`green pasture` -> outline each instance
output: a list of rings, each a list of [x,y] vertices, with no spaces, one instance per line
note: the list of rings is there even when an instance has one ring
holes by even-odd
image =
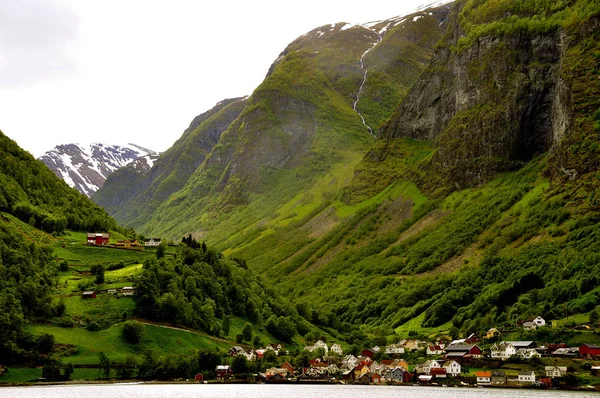
[[[62,357],[63,363],[82,364],[98,364],[98,354],[103,351],[111,361],[123,361],[130,355],[141,361],[143,354],[150,349],[160,356],[169,354],[186,355],[193,355],[195,350],[216,348],[222,351],[227,351],[236,342],[225,342],[214,340],[207,336],[186,331],[145,324],[141,342],[136,345],[128,344],[122,337],[123,323],[118,323],[107,329],[94,332],[81,328],[64,328],[53,326],[40,325],[30,326],[27,330],[34,334],[48,333],[54,335],[57,343],[74,345],[75,349],[74,355]]]

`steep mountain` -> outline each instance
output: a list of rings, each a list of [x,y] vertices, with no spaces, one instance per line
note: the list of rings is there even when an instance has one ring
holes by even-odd
[[[231,213],[245,210],[244,221],[236,226],[237,232],[275,213],[274,209],[294,198],[299,192],[316,187],[321,201],[324,188],[331,192],[348,183],[354,166],[374,140],[373,133],[391,112],[426,65],[433,52],[433,47],[444,31],[444,22],[449,6],[401,17],[359,25],[340,23],[323,26],[305,34],[290,44],[273,64],[264,81],[249,98],[243,101],[243,109],[229,124],[205,160],[200,157],[193,174],[172,171],[178,163],[186,159],[185,153],[174,147],[169,163],[159,160],[144,184],[149,188],[129,203],[109,203],[114,198],[128,196],[119,192],[103,195],[113,181],[93,197],[122,222],[131,224],[145,233],[159,233],[177,236],[190,230],[200,233],[218,226],[217,217],[224,217],[232,223],[241,216]],[[152,198],[149,211],[143,208],[142,196]],[[320,179],[326,175],[330,182],[325,183]],[[124,186],[121,179],[113,184]],[[195,130],[202,133],[202,124]],[[252,202],[252,209],[243,206]],[[185,145],[188,150],[198,146]],[[156,179],[159,174],[170,176]],[[184,133],[182,144],[188,139]]]
[[[182,188],[190,176],[204,160],[219,140],[221,135],[227,128],[239,115],[246,103],[246,97],[222,100],[210,110],[194,118],[179,140],[168,150],[159,157],[151,170],[134,163],[118,170],[109,177],[103,188],[93,195],[93,200],[103,206],[123,223],[138,227],[148,220],[153,211],[173,193]]]
[[[560,319],[564,312],[586,313],[600,304],[600,293],[595,284],[598,267],[600,224],[597,201],[600,118],[599,2],[582,0],[564,2],[458,1],[452,9],[446,36],[437,46],[432,61],[379,132],[381,137],[356,168],[352,182],[344,189],[339,201],[306,217],[292,228],[273,227],[266,222],[267,230],[224,241],[222,245],[278,284],[289,299],[312,305],[315,319],[337,328],[346,321],[405,333],[414,329],[434,332],[455,326],[466,331],[476,331],[539,313],[548,319]],[[335,226],[326,235],[318,233],[326,222]],[[301,237],[304,229],[311,231],[313,240]]]
[[[138,167],[143,167],[150,169],[157,155],[155,152],[137,145],[131,144],[123,146],[98,143],[87,144],[71,144],[59,145],[38,158],[47,165],[56,175],[64,180],[71,186],[89,197],[103,185],[107,177],[116,170],[139,158]]]
[[[319,28],[293,42],[277,60],[244,109],[184,186],[159,205],[143,228],[144,232],[176,236],[189,229],[227,254],[247,261],[249,267],[263,275],[297,306],[299,313],[317,324],[345,333],[352,323],[376,334],[406,334],[410,331],[436,332],[454,327],[473,332],[534,315],[557,320],[570,313],[587,313],[599,305],[600,215],[597,196],[600,137],[600,28],[600,3],[596,0],[538,1],[500,1],[460,0],[453,4],[449,16],[447,7],[356,28],[341,23]],[[439,42],[433,47],[422,44],[423,63],[413,62],[421,52],[411,46],[431,31],[418,29],[439,26]],[[407,59],[399,56],[394,43],[406,49]],[[417,72],[404,65],[422,66]]]

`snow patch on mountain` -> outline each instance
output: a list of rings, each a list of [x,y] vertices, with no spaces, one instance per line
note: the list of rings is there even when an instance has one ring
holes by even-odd
[[[144,158],[143,167],[151,168],[158,154],[156,152],[135,144],[113,145],[99,143],[71,144],[59,145],[38,158],[47,165],[52,171],[69,185],[89,197],[100,188],[111,173],[137,159]]]

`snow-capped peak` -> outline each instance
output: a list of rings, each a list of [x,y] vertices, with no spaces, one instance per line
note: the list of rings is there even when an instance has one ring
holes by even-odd
[[[90,196],[101,187],[108,176],[116,170],[141,157],[147,156],[146,163],[148,168],[152,167],[153,159],[158,153],[135,144],[116,145],[101,143],[87,143],[85,144],[72,144],[58,145],[39,158],[58,176],[70,185],[86,195]]]

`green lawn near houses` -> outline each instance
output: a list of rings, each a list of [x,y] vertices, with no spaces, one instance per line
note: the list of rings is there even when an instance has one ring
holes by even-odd
[[[98,364],[98,354],[103,351],[111,361],[123,361],[130,356],[136,357],[140,362],[145,351],[151,350],[160,356],[172,354],[183,355],[194,355],[196,350],[215,348],[225,352],[235,343],[216,340],[207,336],[183,330],[177,330],[165,327],[145,324],[142,339],[139,344],[133,345],[126,342],[122,337],[123,323],[118,323],[107,329],[94,332],[81,328],[65,328],[53,326],[37,325],[28,327],[28,331],[34,334],[48,333],[54,335],[57,343],[70,345],[74,346],[74,352],[70,355],[62,356],[62,362],[77,365],[83,365]]]

